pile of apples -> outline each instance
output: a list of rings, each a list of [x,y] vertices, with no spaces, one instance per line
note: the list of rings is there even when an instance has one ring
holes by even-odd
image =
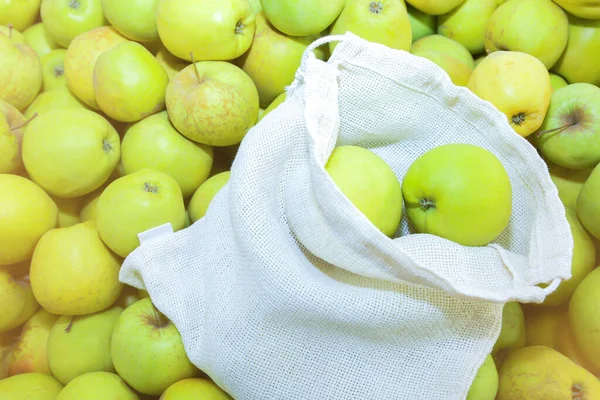
[[[600,225],[600,4],[583,0],[241,0],[0,0],[0,400],[142,399],[232,399],[187,358],[178,329],[153,304],[147,293],[121,284],[117,277],[124,258],[140,245],[137,234],[167,222],[180,231],[204,216],[212,199],[227,182],[231,165],[241,140],[256,123],[286,99],[285,87],[292,82],[304,51],[317,37],[350,31],[365,39],[427,59],[441,68],[455,85],[463,86],[504,113],[515,134],[530,142],[546,162],[561,199],[574,237],[572,276],[541,304],[508,303],[505,307],[502,330],[494,349],[480,369],[470,390],[468,400],[551,399],[600,399],[600,270],[598,266]],[[351,151],[339,176],[334,162],[328,164],[329,174],[358,207],[362,194],[344,178],[355,157]],[[375,213],[370,220],[388,234],[400,218],[401,196],[410,196],[410,190],[400,192],[400,182],[393,182],[397,205],[392,216]],[[315,50],[316,57],[326,61],[337,45],[333,42]],[[481,245],[490,241],[466,231],[464,245]]]

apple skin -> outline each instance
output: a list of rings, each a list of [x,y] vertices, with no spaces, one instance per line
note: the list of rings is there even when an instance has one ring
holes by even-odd
[[[467,395],[466,400],[494,400],[497,394],[499,381],[498,372],[491,355],[488,355],[479,369]]]
[[[556,63],[566,47],[569,35],[567,14],[551,0],[508,0],[496,9],[489,20],[485,37],[485,49],[488,54],[497,50],[510,51],[517,51],[531,54],[537,58],[549,69]]]
[[[200,375],[200,371],[190,362],[186,354],[180,334],[174,324],[156,309],[149,298],[144,298],[129,306],[120,316],[114,328],[111,345],[111,349],[114,365],[119,375],[134,389],[145,394],[158,396],[174,383],[183,379],[196,377]]]
[[[303,1],[291,0],[261,0],[262,9],[269,20],[277,30],[291,36],[308,36],[318,34],[326,30],[337,18],[346,4],[346,0],[333,0],[325,2],[318,0],[307,0]]]
[[[39,305],[34,296],[30,285],[26,278],[15,279],[11,274],[5,271],[0,271],[0,299],[2,302],[4,311],[0,316],[0,334],[8,332],[20,326],[24,323],[39,309]]]
[[[43,0],[41,6],[40,12],[42,21],[50,36],[60,45],[65,48],[69,47],[72,40],[80,34],[95,28],[108,25],[109,24],[104,15],[101,5],[101,0],[72,0],[68,1],[60,0]]]
[[[8,173],[11,174],[17,174],[23,172],[24,168],[21,153],[21,145],[26,123],[26,119],[20,111],[10,104],[4,101],[0,100],[0,153],[3,155],[0,159],[0,174]]]
[[[188,378],[179,381],[169,386],[161,396],[159,400],[232,400],[234,399],[230,396],[212,381],[204,378]]]
[[[70,382],[63,389],[54,400],[140,400],[136,393],[129,387],[126,384],[121,377],[113,373],[101,371],[87,373],[79,376]]]
[[[120,32],[124,36],[132,40],[147,43],[157,41],[159,38],[156,23],[156,18],[159,0],[131,0],[127,1],[117,0],[101,0],[102,9],[105,16],[112,26]],[[131,18],[133,14],[136,18]]]
[[[500,161],[493,153],[478,146],[463,144],[449,144],[436,147],[426,152],[411,164],[402,181],[402,192],[408,218],[414,225],[417,232],[436,235],[466,246],[484,246],[496,239],[508,225],[512,210],[512,187],[507,173]]]
[[[42,66],[43,80],[43,91],[47,91],[58,88],[67,87],[66,78],[64,72],[64,60],[67,50],[65,49],[55,49],[40,58]]]
[[[408,0],[407,3],[425,13],[431,15],[439,15],[447,13],[461,4],[466,0],[438,0],[434,1],[428,0]]]
[[[545,118],[536,135],[536,146],[545,158],[562,167],[576,170],[594,168],[600,161],[600,88],[594,85],[586,83],[575,83],[557,90],[552,94],[551,99]]]
[[[572,15],[568,15],[569,23],[569,39],[566,48],[557,63],[553,66],[552,70],[565,78],[570,83],[588,83],[600,85],[600,19],[589,20],[578,18]]]
[[[12,24],[14,28],[21,32],[33,25],[39,13],[41,0],[2,0],[0,3],[0,25],[5,25]]]
[[[213,151],[212,147],[193,142],[182,135],[175,129],[169,120],[167,112],[164,111],[148,117],[129,127],[122,140],[122,156],[121,160],[125,173],[129,174],[144,168],[149,168],[169,174],[178,182],[184,198],[188,199],[209,176],[213,163]]]
[[[575,341],[593,368],[599,371],[600,367],[600,316],[597,311],[600,306],[600,293],[597,289],[600,282],[600,268],[595,268],[580,283],[575,290],[570,300],[568,310],[570,323]]]
[[[187,61],[192,61],[219,61],[232,60],[243,54],[251,45],[255,31],[255,14],[248,0],[159,0],[156,19],[159,37],[166,48],[175,56]]]
[[[80,100],[66,87],[62,87],[47,91],[41,92],[32,103],[28,106],[23,114],[26,119],[31,119],[36,113],[39,116],[51,110],[62,108],[82,108],[90,110],[88,106]]]
[[[137,234],[166,223],[171,223],[173,230],[177,231],[183,228],[185,223],[185,210],[184,201],[181,190],[176,180],[169,175],[155,170],[145,168],[119,178],[110,183],[101,194],[97,204],[96,219],[98,230],[101,238],[112,251],[124,258],[132,251],[140,245]]]
[[[63,388],[62,384],[49,374],[34,372],[32,373],[24,373],[0,380],[0,398],[14,400],[55,400]]]
[[[51,50],[62,48],[58,43],[57,44],[48,33],[42,22],[38,22],[30,27],[23,31],[23,35],[27,44],[35,51],[39,58],[43,56],[43,55],[48,54]]]
[[[436,29],[438,18],[435,16],[427,14],[413,7],[409,4],[406,4],[407,13],[411,24],[412,40],[413,44],[417,40],[423,37],[431,35],[436,33]]]
[[[205,215],[212,200],[216,195],[227,183],[230,177],[230,171],[224,171],[212,176],[200,185],[191,198],[187,210],[190,223],[194,223]]]
[[[568,85],[568,82],[561,76],[555,73],[550,72],[550,78],[553,91],[555,91],[559,89]]]
[[[582,224],[596,239],[600,240],[600,202],[598,199],[598,195],[600,192],[600,163],[594,169],[582,187],[578,195],[576,207],[578,217]]]
[[[442,35],[436,34],[424,37],[414,42],[410,50],[413,55],[426,58],[435,63],[447,72],[450,78],[455,85],[462,86],[466,86],[471,75],[474,69],[474,61],[472,56],[464,46],[457,42]]]
[[[191,64],[175,56],[171,53],[161,43],[161,45],[155,54],[155,57],[163,67],[169,76],[169,80],[175,76],[179,72],[187,66]]]
[[[94,90],[96,101],[101,110],[109,117],[121,122],[136,122],[165,108],[165,92],[169,79],[167,72],[149,51],[143,46],[136,42],[128,41],[107,50],[98,56],[94,69]]]
[[[555,0],[555,2],[569,13],[575,16],[579,17],[583,19],[594,20],[600,20],[600,5],[597,1],[577,0]]]
[[[188,66],[171,79],[166,90],[166,105],[170,120],[178,131],[189,139],[199,143],[215,146],[230,146],[240,143],[247,132],[258,120],[259,96],[255,85],[250,77],[240,68],[230,63],[221,61],[203,61]]]
[[[473,55],[480,54],[485,51],[485,40],[488,23],[497,6],[495,0],[466,0],[448,13],[437,16],[437,33],[447,37],[461,44]]]

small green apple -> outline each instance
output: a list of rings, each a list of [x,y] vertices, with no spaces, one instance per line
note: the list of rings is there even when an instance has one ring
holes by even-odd
[[[427,14],[413,7],[409,4],[406,4],[406,7],[411,26],[412,36],[412,43],[419,39],[426,36],[432,35],[436,33],[437,20],[436,16]]]
[[[346,3],[346,0],[333,0],[325,2],[318,0],[261,0],[262,8],[268,19],[276,29],[290,36],[308,36],[318,34],[326,30],[336,19],[340,14]]]
[[[232,60],[238,57],[248,50],[254,37],[255,29],[255,14],[248,0],[224,0],[216,1],[194,0],[159,0],[157,12],[157,27],[159,36],[163,44],[173,55],[187,61],[221,61]]]
[[[112,332],[117,321],[124,308],[115,306],[99,312],[80,316],[62,316],[56,321],[49,334],[47,346],[49,364],[53,375],[62,383],[66,385],[77,377],[86,373],[98,371],[115,372],[110,351]]]
[[[111,348],[114,365],[119,375],[132,387],[139,392],[150,395],[159,395],[174,383],[184,379],[198,376],[201,372],[188,360],[180,334],[175,325],[156,309],[149,298],[143,298],[125,309],[118,320],[113,333]]]
[[[64,60],[67,50],[65,49],[55,49],[40,58],[42,66],[43,80],[43,91],[46,91],[67,86],[66,79],[64,72]]]
[[[554,91],[558,90],[559,89],[568,85],[568,82],[561,76],[555,73],[550,72],[552,73],[548,74],[550,75],[550,79],[553,90]]]
[[[569,36],[568,19],[566,13],[551,0],[508,0],[496,9],[489,20],[485,37],[485,48],[488,53],[500,50],[507,51],[515,51],[527,53],[537,58],[549,69],[555,64],[565,49]]]
[[[69,382],[58,395],[54,400],[139,400],[137,394],[116,374],[108,372],[99,371],[97,372],[91,372],[81,375]]]
[[[20,374],[4,379],[0,379],[0,399],[13,400],[55,400],[63,388],[63,385],[50,375],[44,373],[33,372]]]
[[[161,396],[159,400],[233,400],[233,398],[224,391],[211,380],[203,378],[187,378],[179,381],[169,386]]]
[[[492,356],[488,355],[479,369],[469,390],[466,400],[494,400],[497,394],[499,382],[499,378],[497,369]]]
[[[600,163],[594,169],[582,187],[578,195],[577,203],[576,207],[578,216],[583,225],[596,239],[600,239],[600,203],[598,194],[600,193]]]
[[[543,122],[536,134],[536,146],[545,158],[560,166],[571,169],[586,169],[595,167],[600,161],[600,88],[594,85],[586,83],[575,83],[554,91],[551,96],[550,103]]]
[[[501,331],[492,350],[492,356],[497,367],[501,367],[506,357],[515,351],[525,346],[526,338],[526,330],[524,313],[521,305],[517,302],[507,302],[503,308]]]
[[[184,198],[189,198],[194,192],[209,176],[213,162],[213,152],[212,147],[194,142],[184,137],[174,128],[169,120],[167,112],[164,111],[148,117],[130,127],[126,132],[122,141],[122,162],[125,173],[129,174],[144,168],[149,168],[169,174],[178,182]]]
[[[491,152],[479,146],[455,143],[438,146],[426,152],[411,164],[404,177],[402,184],[402,190],[408,217],[419,233],[434,234],[466,246],[485,246],[499,236],[509,223],[512,210],[512,187],[507,173],[499,159]]]
[[[441,35],[436,34],[424,37],[414,42],[410,50],[413,55],[426,58],[438,65],[447,72],[450,78],[455,85],[466,86],[467,83],[474,69],[474,61],[472,56],[466,48],[458,42]]]
[[[54,41],[63,47],[67,48],[75,37],[82,33],[98,27],[110,25],[104,15],[101,4],[101,0],[42,0],[40,13],[42,21],[47,31]]]
[[[247,132],[258,120],[259,98],[257,89],[251,78],[240,68],[228,62],[220,61],[201,61],[186,67],[170,80],[166,90],[166,105],[170,120],[178,131],[189,139],[199,143],[215,146],[228,146],[240,143]]]
[[[225,171],[212,176],[200,185],[191,198],[188,207],[188,215],[190,223],[194,223],[205,215],[212,200],[229,180],[230,176],[230,171]]]
[[[130,41],[118,45],[100,54],[94,68],[94,90],[97,103],[102,111],[108,116],[118,121],[125,122],[136,122],[165,108],[165,92],[169,79],[168,74],[155,57],[143,46],[136,42]]]
[[[400,182],[391,167],[379,156],[368,149],[356,146],[346,145],[335,148],[327,161],[325,168],[332,180],[339,189],[357,209],[363,213],[369,221],[385,235],[392,236],[396,231],[400,222],[402,211],[402,195]]]
[[[152,42],[159,39],[156,23],[156,19],[159,0],[131,0],[127,1],[117,0],[101,0],[101,5],[105,16],[112,26],[120,32],[124,36],[132,40],[140,42]]]
[[[185,223],[185,212],[184,201],[181,190],[176,180],[169,175],[155,170],[145,168],[119,178],[110,183],[101,194],[97,204],[96,217],[97,227],[101,238],[112,251],[124,258],[132,251],[139,246],[138,234],[147,230],[170,222],[174,231],[182,229]]]
[[[35,51],[39,58],[43,56],[53,50],[61,48],[59,44],[54,41],[47,31],[43,23],[42,22],[38,22],[23,31],[23,35],[27,44]]]

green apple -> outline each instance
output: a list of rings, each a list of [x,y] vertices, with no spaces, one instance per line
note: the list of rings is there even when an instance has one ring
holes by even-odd
[[[230,176],[230,171],[224,171],[212,176],[200,185],[191,198],[188,207],[188,215],[190,223],[194,223],[205,215],[212,200],[216,195],[226,184],[229,180]]]
[[[579,0],[556,0],[555,2],[569,13],[573,15],[584,19],[593,20],[600,20],[600,5],[597,1]]]
[[[600,85],[600,19],[588,20],[590,19],[582,19],[569,14],[568,16],[569,24],[569,38],[566,48],[557,63],[553,66],[552,70],[562,76],[570,83],[588,83]]]
[[[498,391],[499,379],[498,372],[492,356],[488,355],[479,369],[469,390],[466,400],[492,400],[496,399],[497,391]]]
[[[8,400],[55,400],[63,388],[62,384],[49,374],[33,372],[31,373],[24,373],[0,380],[0,398]]]
[[[449,12],[438,17],[437,33],[452,39],[461,44],[473,55],[479,54],[485,52],[485,46],[484,44],[489,20],[497,7],[496,0],[466,0],[461,4]]]
[[[394,49],[409,51],[413,40],[411,23],[404,2],[397,0],[370,1],[366,0],[353,0],[346,5],[339,16],[330,28],[330,35],[342,35],[349,31],[371,42],[382,44]],[[329,49],[332,54],[338,42],[329,42]]]
[[[137,394],[125,383],[121,377],[111,372],[98,371],[96,372],[91,372],[81,375],[69,382],[58,395],[54,400],[139,400]]]
[[[317,37],[294,37],[288,36],[276,30],[266,18],[264,12],[256,14],[256,30],[255,37],[249,50],[236,60],[236,64],[251,78],[257,88],[261,105],[266,106],[270,103],[293,82],[296,72],[300,65],[303,54],[306,49]],[[315,53],[319,59],[324,59],[324,52],[318,48]]]
[[[591,237],[579,220],[575,209],[569,207],[566,210],[566,216],[569,223],[574,243],[572,259],[571,276],[569,280],[563,281],[555,291],[546,297],[545,301],[541,304],[544,306],[558,306],[567,303],[572,294],[579,284],[596,266],[596,249],[595,244]]]
[[[105,16],[112,26],[120,32],[124,36],[132,40],[140,42],[152,42],[159,39],[156,23],[156,19],[159,0],[132,0],[128,1],[116,0],[101,0],[101,5]]]
[[[551,178],[557,188],[559,196],[563,204],[567,208],[576,208],[577,200],[580,191],[593,169],[572,170],[557,165],[551,162],[546,160]]]
[[[101,4],[101,0],[43,0],[41,6],[41,19],[46,29],[55,42],[63,47],[67,48],[75,37],[82,33],[98,27],[110,25],[104,15]]]
[[[83,33],[74,38],[67,50],[64,62],[65,72],[68,87],[75,95],[91,108],[98,110],[100,109],[96,101],[94,86],[94,67],[99,56],[104,52],[122,43],[127,42],[127,39],[121,35],[112,27],[99,27]]]
[[[561,76],[555,73],[550,72],[552,73],[548,74],[550,75],[550,79],[553,90],[554,91],[558,90],[559,89],[568,85],[568,82]]]
[[[594,169],[582,187],[578,195],[577,203],[576,207],[578,216],[583,225],[596,239],[600,239],[600,202],[598,199],[598,193],[600,193],[600,163]]]
[[[194,0],[183,1],[179,0],[159,0],[156,20],[159,37],[167,49],[177,57],[187,61],[222,60],[232,60],[243,54],[251,45],[255,30],[255,14],[248,0],[224,0],[216,1]]]
[[[142,298],[139,293],[138,289],[128,285],[124,285],[119,298],[115,301],[114,305],[119,307],[126,308],[133,304]]]
[[[41,89],[43,80],[42,73],[42,66],[39,58],[32,48],[26,44],[22,34],[9,27],[7,31],[0,30],[0,78],[0,99],[9,103],[22,112],[29,104],[31,104]]]
[[[501,367],[506,357],[518,349],[525,346],[526,338],[526,330],[524,312],[519,302],[509,302],[504,305],[503,310],[501,331],[492,350],[492,356],[497,367]]]
[[[188,360],[180,334],[175,325],[156,309],[149,298],[143,298],[125,309],[119,318],[113,332],[111,349],[114,365],[119,375],[132,387],[139,392],[150,395],[160,395],[171,385],[183,379],[197,377],[201,372]]]
[[[0,174],[13,174],[23,172],[24,168],[21,155],[21,144],[23,135],[27,122],[23,114],[12,105],[4,101],[0,100],[0,154],[3,154],[0,158]]]
[[[115,306],[96,313],[79,316],[62,316],[56,321],[49,334],[47,346],[49,364],[53,375],[62,383],[66,385],[77,377],[86,373],[98,371],[115,372],[110,351],[112,333],[119,317],[123,311],[122,307]]]
[[[465,0],[437,0],[433,1],[429,0],[407,0],[408,4],[425,13],[431,15],[439,15],[444,14],[457,7]]]
[[[283,92],[277,96],[267,107],[262,113],[259,118],[259,122],[261,120],[268,114],[287,99],[287,92]]]
[[[174,232],[182,229],[185,223],[185,210],[184,201],[181,190],[176,180],[165,173],[145,168],[119,178],[110,183],[102,193],[98,201],[96,220],[99,233],[102,239],[112,251],[124,258],[132,251],[140,245],[137,234],[163,224],[171,223]]]
[[[569,36],[568,19],[566,13],[551,0],[508,0],[496,9],[489,20],[485,37],[485,48],[488,53],[500,50],[507,51],[515,51],[527,53],[537,58],[549,69],[555,64],[565,49]]]
[[[39,13],[41,0],[2,0],[0,3],[0,25],[5,25],[12,24],[14,28],[20,31],[23,31],[33,25]]]
[[[0,316],[0,335],[8,332],[20,326],[33,316],[40,307],[34,295],[30,284],[27,277],[21,278],[15,278],[8,272],[4,271],[0,271],[0,299],[2,302],[4,311]]]
[[[318,0],[261,0],[262,8],[268,19],[276,29],[290,36],[307,36],[319,34],[327,29],[336,19],[340,14],[346,3],[346,0],[332,0],[325,2]]]
[[[586,83],[574,83],[553,92],[543,123],[536,134],[536,146],[545,158],[560,166],[571,169],[586,169],[595,167],[600,161],[600,88],[594,85]]]
[[[435,34],[436,32],[437,20],[436,16],[427,14],[413,7],[409,4],[406,4],[406,7],[411,26],[412,38],[412,42],[413,42],[423,37]]]
[[[194,192],[209,176],[213,162],[213,152],[212,147],[194,142],[181,135],[173,126],[169,120],[167,112],[165,111],[148,117],[130,127],[126,132],[122,141],[122,162],[125,173],[129,174],[145,168],[150,168],[168,174],[178,182],[184,198],[189,198]]]
[[[584,278],[574,291],[569,303],[569,319],[575,341],[593,368],[597,370],[600,369],[600,314],[597,312],[600,307],[600,292],[598,288],[600,284],[600,268],[595,268]]]
[[[91,192],[101,186],[108,178],[118,163],[120,156],[120,139],[118,133],[106,119],[98,114],[83,108],[63,108],[49,111],[33,119],[28,125],[23,139],[22,148],[23,161],[30,178],[50,194],[58,197],[69,198],[78,197]]]
[[[455,85],[464,86],[466,85],[474,69],[474,61],[472,56],[464,46],[457,42],[442,35],[435,34],[424,37],[414,42],[410,50],[413,55],[426,58],[433,62],[446,71],[452,81]]]
[[[171,53],[162,44],[157,51],[155,57],[163,67],[167,73],[170,79],[174,77],[179,72],[187,66],[191,64],[175,56]]]
[[[42,66],[43,80],[43,90],[47,91],[58,88],[67,86],[66,79],[64,72],[64,60],[67,50],[65,49],[55,49],[40,58]]]
[[[474,59],[474,67],[477,67],[486,57],[485,53],[484,55],[481,55]]]
[[[168,387],[161,396],[159,400],[233,400],[233,398],[224,391],[211,380],[202,378],[187,378],[177,382]]]
[[[57,43],[52,38],[48,33],[43,23],[39,22],[29,27],[23,31],[23,35],[27,44],[35,51],[39,58],[43,56],[53,50],[61,48],[61,46]]]
[[[259,96],[255,85],[250,77],[240,68],[228,62],[220,61],[202,61],[188,66],[171,79],[166,90],[166,105],[170,120],[178,131],[189,139],[199,143],[215,146],[228,146],[240,143],[247,132],[257,122],[259,105]]]
[[[325,169],[337,187],[358,210],[363,213],[370,222],[385,235],[392,236],[396,231],[400,222],[402,210],[402,196],[400,183],[394,171],[380,156],[365,148],[347,145],[336,147],[333,151],[325,165]]]
[[[60,87],[49,91],[41,92],[29,106],[28,106],[23,114],[25,118],[29,119],[33,118],[35,114],[40,115],[55,109],[72,108],[76,108],[89,109],[89,107],[75,96],[67,87]]]
[[[255,13],[256,14],[263,10],[262,9],[261,0],[249,0],[249,2],[251,6]]]
[[[165,92],[169,79],[168,74],[155,57],[143,46],[137,42],[129,41],[118,45],[100,54],[94,68],[94,90],[97,103],[101,110],[109,117],[122,122],[135,122],[164,109],[165,105]]]
[[[480,246],[487,245],[498,237],[509,223],[512,210],[512,187],[507,173],[499,159],[491,152],[479,146],[457,143],[442,145],[432,148],[416,159],[407,170],[402,183],[402,191],[408,218],[414,225],[417,232],[436,235],[466,246]]]

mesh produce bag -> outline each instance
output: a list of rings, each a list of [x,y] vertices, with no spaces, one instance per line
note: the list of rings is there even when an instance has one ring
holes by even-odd
[[[503,303],[508,301],[541,302],[564,279],[569,279],[573,241],[561,202],[544,163],[527,140],[515,134],[503,114],[465,88],[454,86],[444,71],[426,59],[369,42],[349,33],[317,40],[308,48],[286,100],[246,134],[234,161],[229,182],[213,200],[205,217],[186,229],[146,241],[126,258],[119,278],[128,284],[148,291],[154,304],[178,327],[190,360],[237,400],[291,399],[314,400],[464,399],[476,373],[499,336]],[[416,157],[436,146],[450,142],[471,143],[488,149],[501,160],[512,182],[514,210],[508,227],[494,243],[483,247],[466,247],[437,236],[412,232],[404,211],[402,223],[392,239],[383,234],[343,195],[323,168],[335,145],[356,145],[370,149],[387,161],[400,180]],[[331,40],[340,41],[330,59],[326,62],[316,59],[313,49]]]

